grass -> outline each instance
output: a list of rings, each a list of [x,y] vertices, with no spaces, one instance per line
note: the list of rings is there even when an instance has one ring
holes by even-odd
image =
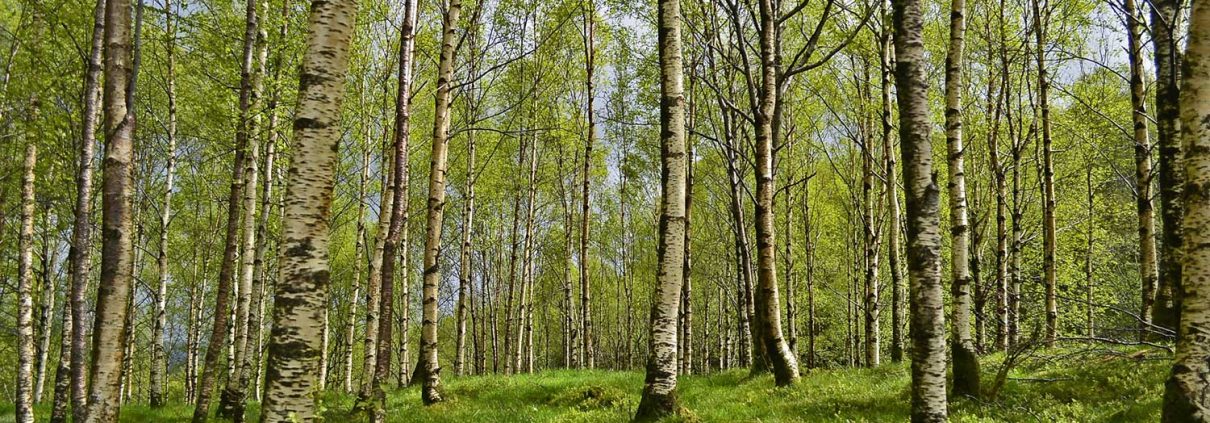
[[[1018,422],[1041,421],[1131,422],[1158,420],[1163,381],[1168,371],[1169,355],[1148,350],[1095,348],[1046,351],[1013,371],[996,400],[957,399],[951,402],[951,422]],[[807,371],[795,387],[775,388],[771,376],[750,377],[742,370],[681,378],[678,390],[684,412],[674,421],[697,422],[875,422],[907,421],[909,409],[909,367],[895,364],[873,369],[835,369]],[[637,406],[644,376],[639,372],[553,370],[530,375],[447,378],[443,381],[448,401],[429,407],[421,405],[418,388],[396,390],[388,399],[389,422],[626,422]],[[154,411],[137,403],[123,408],[122,422],[188,422],[191,406],[176,405]],[[322,400],[325,421],[343,423],[360,421],[349,412],[354,398],[329,392]],[[990,384],[1000,363],[997,355],[985,358],[983,383]],[[12,421],[12,405],[0,405],[0,422]],[[36,409],[41,418],[50,412],[47,406]],[[259,410],[256,405],[249,406],[250,418]]]

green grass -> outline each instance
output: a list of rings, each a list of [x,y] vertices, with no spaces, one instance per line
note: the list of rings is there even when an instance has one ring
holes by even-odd
[[[958,399],[950,404],[952,422],[1016,422],[1045,421],[1130,422],[1158,420],[1163,381],[1170,365],[1166,354],[1143,350],[1099,349],[1094,351],[1060,350],[1044,352],[1014,371],[995,400]],[[907,365],[888,365],[875,369],[840,369],[808,371],[795,387],[775,388],[770,375],[749,378],[746,371],[736,370],[711,375],[682,377],[678,389],[684,413],[676,421],[698,422],[887,422],[908,420],[909,378]],[[401,389],[391,394],[388,404],[390,422],[627,422],[637,405],[644,375],[638,372],[552,370],[531,375],[446,378],[444,386],[448,401],[429,407],[421,405],[418,388]],[[122,408],[122,422],[187,422],[192,407],[182,404],[154,411],[138,403]],[[347,411],[354,405],[352,397],[330,393],[322,401],[326,421],[343,423],[360,421]],[[997,355],[984,359],[984,383],[990,384],[999,365]],[[12,418],[12,405],[0,406],[0,423]],[[39,406],[38,413],[44,415],[50,410]],[[251,405],[250,414],[256,413],[259,407]]]

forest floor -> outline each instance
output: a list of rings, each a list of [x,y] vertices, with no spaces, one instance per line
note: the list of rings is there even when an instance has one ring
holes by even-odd
[[[1124,422],[1157,421],[1171,355],[1156,349],[1133,349],[1086,346],[1036,352],[1011,371],[995,399],[962,399],[951,402],[951,422]],[[909,420],[909,370],[907,364],[892,364],[873,369],[834,369],[806,371],[797,386],[774,388],[771,376],[749,377],[747,371],[741,370],[681,378],[678,389],[683,410],[679,422],[894,422]],[[446,377],[443,381],[448,401],[431,407],[421,406],[418,388],[402,389],[389,396],[389,422],[627,422],[637,405],[643,381],[642,372],[556,370],[517,376]],[[122,409],[122,422],[187,422],[192,407],[182,403],[154,411],[143,405],[131,404]],[[323,398],[325,422],[351,423],[360,420],[348,413],[354,398],[334,393]],[[985,387],[993,386],[1003,355],[993,355],[985,358],[982,375]],[[12,420],[12,405],[0,405],[0,422]],[[48,405],[37,408],[41,422],[49,412]],[[258,408],[253,404],[248,414],[255,414]]]

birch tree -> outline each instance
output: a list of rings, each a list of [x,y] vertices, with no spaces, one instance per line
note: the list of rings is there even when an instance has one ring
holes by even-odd
[[[315,390],[318,358],[323,327],[322,316],[327,304],[330,275],[328,260],[330,210],[340,134],[340,111],[348,62],[348,50],[356,15],[356,3],[318,0],[312,3],[301,70],[292,149],[296,153],[290,165],[283,216],[280,283],[275,285],[273,315],[273,331],[270,337],[266,383],[261,423],[311,421],[316,418]]]

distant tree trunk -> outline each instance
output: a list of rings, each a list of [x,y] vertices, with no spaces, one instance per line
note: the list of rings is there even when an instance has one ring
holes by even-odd
[[[245,372],[252,372],[248,376],[254,379],[254,395],[258,402],[262,400],[263,350],[263,322],[265,315],[264,308],[268,282],[265,260],[268,247],[268,228],[273,202],[274,164],[276,153],[276,136],[270,136],[266,148],[264,164],[261,204],[261,212],[257,226],[257,241],[254,261],[252,309],[250,309],[249,344],[248,348],[256,347],[245,356]],[[270,118],[269,131],[274,132],[276,115]]]
[[[908,267],[911,285],[912,389],[912,422],[943,422],[947,420],[946,381],[946,358],[943,291],[941,280],[941,243],[939,212],[940,190],[936,183],[936,175],[932,167],[932,151],[929,141],[930,124],[927,98],[926,67],[923,31],[923,10],[919,0],[904,0],[893,3],[894,39],[896,62],[896,82],[900,115],[900,134],[906,195]]]
[[[1005,82],[996,80],[999,70],[989,69],[988,81],[986,115],[990,120],[987,136],[987,145],[989,157],[989,169],[992,174],[996,207],[995,217],[996,221],[996,247],[995,257],[996,269],[995,282],[997,339],[996,348],[1002,351],[1008,350],[1009,341],[1008,235],[1006,223],[1007,215],[1007,193],[1005,169],[1001,160],[999,136],[1003,106],[1004,89],[997,90],[997,83],[1003,84]],[[989,51],[989,68],[994,60],[994,52]]]
[[[365,247],[364,238],[366,234],[364,218],[365,208],[365,198],[369,179],[370,159],[370,146],[369,125],[363,124],[365,129],[366,148],[362,156],[362,167],[359,179],[358,186],[356,221],[356,237],[354,251],[355,263],[352,288],[353,294],[350,298],[348,315],[344,333],[346,338],[343,354],[344,373],[343,378],[343,388],[346,393],[353,393],[353,369],[354,365],[353,350],[357,318],[357,300],[361,295],[361,265]]]
[[[123,341],[127,338],[124,325],[128,312],[126,305],[132,293],[133,245],[132,199],[134,188],[134,148],[135,110],[127,101],[134,88],[131,83],[131,9],[129,0],[110,0],[106,2],[105,47],[105,81],[104,85],[106,146],[103,173],[102,206],[102,228],[103,238],[101,280],[98,288],[93,336],[92,363],[88,378],[90,382],[88,408],[84,423],[109,423],[117,421],[122,367],[124,354]]]
[[[786,299],[787,343],[790,350],[795,357],[800,357],[797,343],[798,339],[798,318],[797,314],[796,277],[793,259],[794,244],[793,240],[794,214],[793,197],[788,189],[785,195],[785,202],[786,240],[783,259],[786,267],[785,289]],[[810,180],[802,182],[804,187]]]
[[[573,284],[570,270],[573,266],[572,258],[573,246],[573,234],[572,230],[574,219],[572,210],[574,203],[574,194],[566,188],[564,173],[564,155],[561,143],[559,146],[558,163],[560,179],[559,184],[560,197],[563,208],[564,241],[563,252],[564,265],[563,270],[562,328],[563,334],[563,346],[564,366],[568,368],[576,368],[578,361],[576,352],[577,348],[577,331],[575,305],[573,298]],[[625,211],[623,207],[623,221],[625,221]],[[625,180],[625,174],[623,173],[622,179]]]
[[[950,218],[951,251],[950,262],[951,294],[953,299],[951,329],[951,348],[953,364],[953,395],[977,397],[979,393],[979,367],[977,354],[970,330],[972,301],[970,263],[970,236],[964,162],[965,148],[962,136],[963,118],[961,113],[963,81],[965,21],[965,0],[951,0],[950,15],[949,42],[945,68],[945,119],[948,160],[948,182]]]
[[[244,37],[243,65],[241,75],[241,98],[237,138],[244,138],[237,142],[244,150],[244,181],[242,189],[242,222],[241,260],[235,307],[233,350],[233,374],[229,376],[220,398],[219,408],[216,414],[220,417],[230,419],[237,423],[243,422],[248,380],[249,366],[246,360],[253,294],[252,284],[256,243],[256,204],[259,170],[260,143],[258,134],[260,101],[262,80],[257,59],[259,28],[258,0],[247,0],[246,5],[246,21]]]
[[[457,47],[455,28],[458,23],[461,10],[461,0],[450,0],[444,12],[434,111],[434,121],[427,212],[427,223],[423,270],[422,331],[420,347],[422,385],[421,396],[424,404],[434,404],[444,400],[439,377],[437,326],[438,322],[437,297],[440,281],[440,269],[438,261],[441,247],[442,224],[444,213],[450,115],[450,101],[454,62]]]
[[[1185,216],[1182,221],[1188,248],[1183,255],[1184,278],[1181,282],[1180,332],[1177,338],[1176,354],[1171,376],[1167,381],[1161,420],[1166,422],[1210,421],[1210,386],[1206,383],[1210,375],[1210,343],[1204,335],[1210,328],[1210,312],[1206,309],[1210,302],[1210,230],[1206,223],[1210,218],[1210,199],[1205,192],[1210,180],[1210,123],[1210,4],[1204,1],[1194,1],[1189,21],[1180,104],[1180,113],[1185,154],[1184,167],[1188,190],[1184,191]]]
[[[874,183],[875,175],[875,147],[871,136],[863,135],[861,150],[862,158],[862,184],[861,215],[863,235],[864,291],[862,306],[864,322],[864,362],[867,367],[878,367],[881,363],[881,332],[879,319],[881,312],[881,286],[879,274],[880,267],[879,258],[881,228],[879,219],[875,217],[878,212]],[[869,134],[866,115],[862,114],[862,134]],[[868,88],[859,88],[862,92],[862,104],[868,100]]]
[[[537,162],[538,136],[533,136],[529,141],[528,196],[526,204],[526,210],[523,251],[524,257],[524,265],[522,281],[522,298],[520,302],[520,318],[522,322],[518,328],[519,339],[517,343],[517,360],[515,368],[518,372],[532,372],[533,361],[532,352],[532,314],[533,310],[532,297],[535,261],[534,225],[536,207],[535,203],[537,190]],[[522,354],[523,349],[528,352]],[[527,348],[522,348],[523,343]]]
[[[1056,243],[1056,229],[1053,154],[1049,100],[1049,90],[1050,82],[1045,62],[1047,28],[1044,21],[1049,18],[1049,11],[1044,16],[1040,0],[1033,0],[1034,30],[1036,45],[1036,61],[1038,68],[1038,91],[1041,126],[1043,161],[1042,165],[1043,217],[1043,267],[1045,294],[1046,328],[1045,341],[1047,346],[1053,346],[1058,334],[1058,315],[1056,286],[1057,278],[1055,259]]]
[[[91,269],[91,248],[93,172],[98,114],[101,107],[101,78],[107,14],[107,0],[98,0],[96,3],[90,53],[84,79],[84,93],[82,109],[82,137],[79,144],[79,160],[76,172],[76,190],[73,226],[69,251],[71,296],[71,331],[62,335],[71,338],[71,397],[73,422],[85,422],[88,414],[88,358],[85,353],[88,348],[87,290]]]
[[[817,367],[817,361],[815,345],[815,310],[814,297],[815,267],[815,233],[813,226],[810,204],[810,181],[804,182],[803,201],[804,237],[805,253],[807,308],[807,348],[806,365],[808,369]]]
[[[901,223],[896,158],[894,149],[892,111],[893,103],[891,91],[894,68],[892,37],[892,30],[886,10],[887,1],[883,0],[880,4],[880,14],[883,18],[883,27],[880,33],[880,66],[881,130],[885,179],[885,191],[888,217],[887,234],[888,267],[890,272],[892,297],[891,306],[891,338],[890,355],[891,361],[896,363],[902,361],[904,353],[904,326],[906,319],[906,298],[902,272],[900,238]]]
[[[1149,331],[1159,282],[1155,236],[1154,209],[1151,189],[1153,173],[1151,161],[1151,145],[1148,134],[1145,89],[1143,78],[1143,54],[1141,42],[1142,19],[1137,10],[1135,0],[1124,0],[1124,11],[1126,15],[1127,37],[1128,44],[1127,48],[1130,70],[1130,83],[1135,161],[1135,194],[1138,224],[1141,291],[1141,308],[1139,316],[1142,320],[1141,334],[1145,334]]]
[[[686,237],[687,159],[691,160],[685,149],[685,100],[683,92],[683,78],[680,23],[681,18],[679,1],[673,0],[660,0],[658,4],[658,50],[661,73],[661,155],[662,167],[657,280],[651,310],[651,319],[646,377],[642,397],[635,417],[635,421],[651,421],[677,413],[679,408],[676,394],[677,372],[677,324],[685,266]]]
[[[22,183],[21,210],[21,224],[19,244],[18,277],[18,302],[17,325],[18,340],[17,391],[15,401],[15,412],[16,422],[34,423],[33,405],[34,401],[34,375],[35,345],[33,322],[33,310],[34,306],[32,288],[34,281],[33,259],[36,163],[37,157],[37,142],[27,138]]]
[[[1017,128],[1013,118],[1013,109],[1008,102],[1012,96],[1010,90],[1012,86],[1011,79],[1010,61],[1006,42],[1000,42],[1001,76],[1004,82],[1002,93],[1005,116],[1009,129],[1011,161],[1011,210],[1012,222],[1008,269],[1009,275],[1007,294],[1007,312],[1008,346],[1017,346],[1020,337],[1022,269],[1021,255],[1024,241],[1023,236],[1023,205],[1021,187],[1022,152],[1027,141]],[[1000,0],[1000,12],[998,18],[999,40],[1007,40],[1004,17],[1005,1]]]
[[[1094,229],[1096,225],[1095,218],[1095,197],[1092,179],[1093,169],[1090,165],[1086,171],[1087,197],[1087,237],[1085,261],[1085,267],[1086,287],[1085,293],[1086,297],[1086,336],[1091,339],[1095,337],[1095,322],[1094,317],[1095,313],[1093,304],[1095,283],[1094,278],[1093,258],[1094,250]],[[1144,314],[1139,317],[1148,315]]]
[[[37,325],[40,329],[36,346],[35,379],[33,394],[35,403],[42,403],[45,389],[45,385],[54,324],[53,320],[55,304],[55,288],[52,271],[55,267],[57,253],[51,253],[51,237],[48,231],[44,231],[40,261],[41,265],[39,313]],[[48,214],[42,213],[43,227],[50,228]],[[48,179],[53,178],[53,174]]]
[[[680,373],[688,375],[693,373],[693,325],[692,298],[691,221],[694,169],[694,155],[692,145],[684,141],[686,131],[682,128],[682,143],[686,144],[685,160],[686,164],[684,196],[684,239],[683,268],[682,272],[683,282],[681,291],[680,320],[679,326],[681,337],[679,345],[681,350]]]
[[[317,1],[312,4],[300,77],[297,113],[294,123],[294,142],[290,151],[294,152],[286,190],[282,232],[281,279],[276,285],[273,312],[273,332],[270,339],[266,383],[261,422],[268,423],[315,420],[315,377],[323,326],[322,315],[327,306],[330,275],[328,256],[330,210],[340,134],[340,113],[348,62],[348,49],[356,14],[356,4]]]
[[[1157,108],[1156,119],[1159,153],[1159,180],[1161,219],[1161,234],[1159,266],[1159,285],[1152,320],[1156,325],[1176,331],[1180,325],[1182,271],[1184,238],[1182,224],[1183,212],[1183,195],[1185,180],[1183,160],[1182,131],[1179,106],[1182,76],[1179,31],[1183,3],[1178,0],[1157,0],[1151,4],[1151,35],[1154,45],[1154,63],[1156,75],[1155,102]]]
[[[584,366],[590,369],[595,368],[595,353],[591,301],[591,293],[589,276],[588,241],[590,234],[589,230],[591,214],[590,187],[593,144],[596,138],[594,78],[596,49],[595,41],[596,23],[596,0],[588,0],[588,9],[584,11],[584,42],[587,106],[586,110],[587,128],[582,175],[583,180],[582,193],[579,256],[581,295],[581,332],[582,350],[584,354]]]
[[[410,105],[413,77],[417,1],[409,0],[404,3],[398,58],[396,103],[391,158],[394,165],[391,169],[389,197],[392,205],[383,208],[389,215],[389,222],[380,255],[380,282],[377,307],[378,313],[375,362],[368,391],[372,396],[371,421],[378,423],[386,420],[386,395],[383,387],[391,372],[391,350],[394,346],[392,326],[393,316],[395,266],[397,261],[403,264],[403,292],[408,290],[406,253],[399,258],[400,251],[407,253],[407,245],[404,240],[409,212],[407,189],[409,182],[408,170],[411,109]],[[403,315],[408,316],[408,307],[406,302],[403,306]],[[406,363],[407,358],[402,353],[399,359],[400,363]],[[406,346],[406,334],[399,334]],[[401,375],[407,372],[401,368]]]
[[[466,184],[463,201],[461,245],[460,254],[458,297],[456,313],[456,342],[455,373],[460,376],[464,374],[465,360],[465,343],[467,320],[467,309],[473,306],[473,298],[469,298],[472,281],[470,273],[473,269],[471,244],[474,221],[474,185],[476,177],[475,146],[473,131],[469,131],[467,135],[467,165]],[[472,90],[469,95],[475,95]]]
[[[150,404],[154,409],[167,405],[166,390],[167,359],[165,351],[167,340],[164,333],[167,323],[166,309],[169,277],[168,263],[169,227],[171,216],[171,205],[174,186],[176,156],[176,127],[177,121],[175,79],[175,50],[176,38],[174,21],[175,13],[172,0],[165,0],[165,31],[167,35],[166,59],[167,67],[166,87],[168,102],[166,167],[165,168],[165,190],[161,209],[159,247],[157,263],[158,282],[155,299],[155,315],[153,319],[150,373]]]
[[[195,407],[192,419],[193,423],[204,423],[208,417],[219,358],[224,349],[228,334],[231,317],[230,297],[236,274],[236,256],[239,249],[239,235],[241,219],[241,199],[245,186],[248,147],[250,135],[246,121],[250,113],[253,102],[253,60],[256,20],[255,2],[249,1],[246,10],[246,22],[239,97],[240,119],[236,133],[236,146],[230,190],[228,198],[227,221],[223,259],[220,269],[215,295],[214,322],[204,361],[204,365],[197,391]],[[228,366],[235,364],[234,360],[229,360]]]

